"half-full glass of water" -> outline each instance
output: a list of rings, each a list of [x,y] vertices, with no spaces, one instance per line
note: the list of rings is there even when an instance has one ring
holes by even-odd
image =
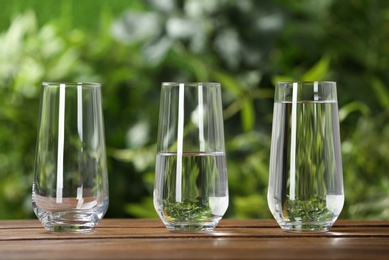
[[[36,157],[32,197],[32,203],[35,214],[48,231],[90,231],[94,229],[107,211],[108,205],[108,183],[102,109],[101,104],[101,86],[97,83],[43,83],[41,91]]]
[[[290,231],[328,231],[334,223],[341,212],[344,202],[344,196],[340,140],[336,82],[316,82],[280,82],[276,85],[271,146],[269,182],[268,193],[268,205],[274,217],[283,230]]]
[[[228,186],[222,110],[220,84],[216,83],[162,83],[156,165],[156,173],[154,189],[154,207],[168,230],[173,231],[212,231],[217,225],[228,208]]]

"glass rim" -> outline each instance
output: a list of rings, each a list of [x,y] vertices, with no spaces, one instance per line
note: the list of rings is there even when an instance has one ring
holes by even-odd
[[[84,86],[97,87],[101,87],[101,83],[91,82],[42,82],[42,86],[60,85],[63,84],[66,86]]]
[[[162,86],[180,86],[180,84],[184,84],[184,86],[196,86],[200,85],[207,86],[220,86],[220,83],[216,82],[162,82]]]
[[[337,101],[337,92],[336,94],[337,85],[335,81],[287,81],[283,82],[277,82],[275,89],[274,102],[285,102],[302,101],[306,102],[311,101],[316,101],[320,102],[329,101]]]
[[[319,81],[309,81],[297,80],[295,81],[280,81],[276,82],[277,86],[279,84],[289,84],[293,83],[304,84],[323,83],[332,84],[336,84],[336,81],[327,80]]]

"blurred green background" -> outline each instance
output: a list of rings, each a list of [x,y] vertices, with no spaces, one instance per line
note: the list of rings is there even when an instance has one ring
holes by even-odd
[[[38,115],[40,85],[42,81],[94,81],[103,83],[103,97],[110,186],[110,205],[106,217],[157,217],[152,202],[156,140],[160,86],[162,81],[214,81],[222,83],[225,132],[229,176],[230,204],[226,218],[271,218],[266,199],[273,104],[274,82],[283,79],[316,80],[337,80],[341,127],[342,149],[346,202],[340,218],[357,219],[389,219],[389,0],[302,0],[298,1],[280,0],[131,0],[72,0],[64,1],[20,0],[16,1],[0,0],[0,219],[34,218],[31,206],[31,187],[33,174]]]

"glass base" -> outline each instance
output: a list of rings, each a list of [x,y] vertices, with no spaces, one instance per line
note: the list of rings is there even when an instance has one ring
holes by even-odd
[[[174,221],[166,222],[165,225],[168,230],[172,232],[209,232],[213,231],[218,224],[221,218],[222,217],[215,219],[211,220],[213,221],[201,222],[176,222]]]
[[[305,223],[299,222],[282,222],[284,223],[279,223],[280,227],[285,231],[290,232],[325,232],[329,231],[333,224],[333,222],[303,222]]]
[[[92,223],[66,223],[50,222],[52,223],[47,222],[44,226],[46,230],[56,232],[90,232],[94,230],[96,226],[96,224]]]
[[[168,223],[167,225],[166,223],[166,227],[169,231],[176,232],[209,232],[214,230],[216,226],[214,223]]]
[[[215,226],[212,222],[212,224],[202,223],[201,224],[197,223],[170,223],[166,225],[166,227],[169,231],[176,232],[209,232],[214,230]]]
[[[56,232],[90,232],[94,230],[103,216],[101,213],[88,210],[89,211],[71,211],[53,212],[47,211],[40,209],[35,209],[35,212],[38,218],[46,230]]]

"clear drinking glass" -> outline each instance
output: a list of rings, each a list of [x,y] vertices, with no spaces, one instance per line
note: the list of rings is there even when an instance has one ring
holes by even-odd
[[[220,84],[216,83],[163,83],[162,87],[159,120],[159,124],[154,193],[154,207],[168,230],[173,231],[212,231],[216,226],[228,208],[228,187],[222,109]]]
[[[283,230],[290,231],[328,231],[339,216],[343,206],[344,197],[342,167],[337,98],[335,82],[316,82],[280,82],[276,85],[272,133],[268,195],[268,205],[274,217]]]
[[[41,93],[35,168],[33,186],[32,203],[35,214],[48,231],[90,231],[94,229],[107,211],[108,205],[108,183],[102,109],[100,83],[43,83]]]

